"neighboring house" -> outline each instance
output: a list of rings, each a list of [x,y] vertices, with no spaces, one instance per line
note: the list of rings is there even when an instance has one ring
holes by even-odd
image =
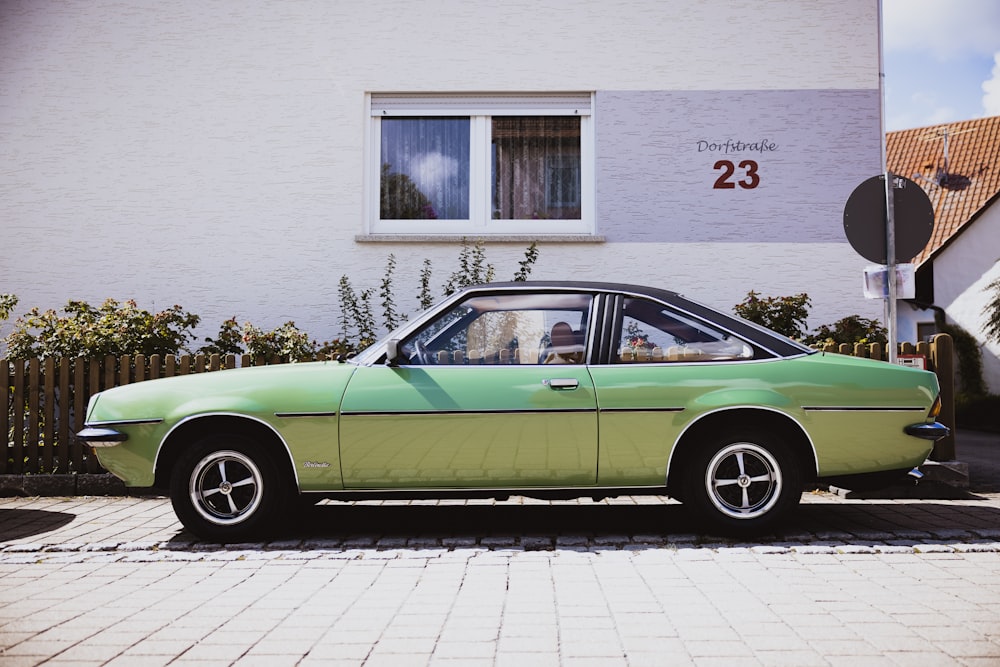
[[[985,378],[991,393],[1000,393],[1000,344],[986,342],[984,327],[986,317],[982,311],[991,297],[986,285],[1000,278],[1000,166],[1000,116],[887,133],[887,165],[893,173],[910,178],[925,190],[933,206],[935,221],[932,238],[922,253],[915,258],[917,291],[916,298],[898,309],[899,339],[916,342],[936,333],[935,312],[943,314],[947,322],[959,325],[981,342]]]
[[[728,311],[752,289],[771,296],[809,292],[814,326],[851,314],[878,317],[881,305],[862,298],[863,260],[846,242],[842,207],[857,184],[882,171],[879,75],[879,3],[875,0],[790,0],[761,3],[680,0],[382,1],[213,2],[174,0],[140,3],[93,0],[78,3],[0,2],[0,290],[21,296],[20,310],[60,307],[70,299],[136,298],[144,308],[159,309],[178,303],[204,318],[198,335],[213,335],[229,316],[270,329],[290,319],[320,341],[339,335],[338,279],[347,274],[356,289],[378,288],[389,253],[396,257],[397,307],[413,312],[423,258],[432,260],[435,289],[453,272],[461,238],[484,239],[500,280],[510,278],[529,243],[538,240],[542,251],[532,277],[637,282],[667,287]]]

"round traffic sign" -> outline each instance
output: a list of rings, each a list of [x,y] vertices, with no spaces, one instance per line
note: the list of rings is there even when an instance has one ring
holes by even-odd
[[[868,260],[881,264],[887,264],[885,175],[880,175],[865,180],[851,193],[844,210],[844,228],[846,236],[854,249]],[[923,250],[930,238],[933,230],[934,217],[932,205],[926,193],[914,182],[903,177],[893,176],[893,197],[895,240],[895,263],[908,262]]]

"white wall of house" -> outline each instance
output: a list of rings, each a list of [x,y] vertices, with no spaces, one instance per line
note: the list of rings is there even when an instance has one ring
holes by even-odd
[[[414,310],[422,259],[432,259],[436,287],[455,269],[458,241],[364,241],[368,92],[596,92],[596,232],[602,242],[544,242],[533,278],[627,281],[660,285],[728,310],[752,289],[771,295],[810,293],[814,326],[854,313],[880,318],[882,306],[861,297],[861,272],[866,263],[844,240],[840,213],[854,185],[879,172],[878,12],[876,0],[757,2],[666,0],[440,1],[432,4],[393,0],[354,3],[311,0],[291,3],[167,0],[123,4],[109,0],[69,3],[6,0],[0,7],[0,288],[21,296],[20,313],[32,306],[57,309],[69,299],[134,298],[151,310],[178,304],[204,317],[199,336],[214,335],[220,322],[232,316],[270,328],[291,319],[320,341],[338,336],[337,280],[346,273],[356,288],[378,287],[389,252],[397,258],[398,306]],[[759,158],[763,183],[757,190],[713,191],[715,151],[698,149],[697,143],[747,137],[774,141],[779,150]],[[529,238],[486,245],[500,279],[512,276]]]
[[[985,341],[983,309],[990,300],[991,292],[986,291],[986,287],[1000,277],[1000,207],[993,205],[971,224],[934,258],[934,291],[935,305],[944,309],[949,321],[957,323],[981,341]],[[1000,346],[995,342],[981,344],[985,380],[991,393],[1000,394]]]

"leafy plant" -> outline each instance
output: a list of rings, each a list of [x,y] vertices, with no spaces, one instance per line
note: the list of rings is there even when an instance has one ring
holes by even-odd
[[[243,333],[239,325],[235,316],[223,322],[218,333],[218,337],[214,339],[206,336],[205,340],[208,344],[201,347],[198,351],[205,354],[218,354],[222,355],[233,354],[241,354],[244,352],[243,337]]]
[[[357,292],[345,274],[340,280],[338,290],[340,309],[339,321],[342,338],[335,342],[347,353],[362,349],[376,340],[376,326],[371,303],[373,292],[371,288]],[[495,267],[486,261],[485,244],[481,239],[474,244],[463,238],[458,269],[451,274],[443,287],[445,297],[464,287],[491,282],[495,275]],[[397,259],[390,253],[379,291],[382,310],[382,322],[386,330],[391,330],[407,319],[407,315],[398,312],[395,302],[393,282]],[[420,289],[417,297],[421,311],[433,306],[434,298],[431,292],[432,266],[431,260],[424,259],[419,279]],[[512,280],[526,281],[539,255],[537,243],[532,243],[527,249]]]
[[[13,294],[0,294],[0,321],[7,319],[19,300],[17,296]]]
[[[193,336],[191,330],[200,322],[200,317],[185,311],[178,305],[155,314],[138,307],[134,300],[120,302],[108,298],[100,307],[96,308],[83,301],[68,301],[61,315],[54,310],[41,311],[36,307],[14,322],[14,330],[4,340],[8,348],[8,356],[15,358],[44,358],[58,356],[78,356],[97,357],[106,355],[143,354],[178,354]]]
[[[493,265],[485,262],[485,249],[483,240],[479,240],[470,247],[467,238],[462,238],[462,249],[459,256],[459,269],[453,272],[443,287],[445,296],[449,296],[464,287],[492,282],[495,272]]]
[[[423,267],[420,274],[420,290],[418,299],[421,311],[426,310],[432,306],[434,301],[430,291],[430,281],[432,273],[430,259],[425,258],[423,262]]]
[[[879,321],[861,317],[857,315],[851,315],[841,319],[830,325],[822,325],[816,329],[814,333],[804,337],[803,342],[810,345],[830,341],[838,343],[878,343],[884,345],[888,342],[888,331]]]
[[[538,259],[539,253],[537,242],[532,242],[525,252],[525,258],[518,263],[519,267],[513,278],[513,282],[522,282],[527,281],[534,264]]]
[[[346,275],[341,277],[338,290],[341,307],[341,321],[343,338],[348,340],[353,339],[357,340],[357,349],[362,349],[372,344],[376,339],[374,318],[371,307],[371,289],[362,290],[359,294],[355,292],[349,280]]]
[[[258,358],[271,359],[276,357],[287,358],[291,361],[306,359],[312,359],[315,355],[319,346],[314,340],[310,340],[309,336],[298,329],[293,321],[289,321],[273,330],[267,332],[249,323],[243,324],[242,337],[252,358]]]
[[[388,258],[385,274],[382,280],[379,293],[383,310],[383,318],[386,329],[391,330],[395,329],[401,322],[407,319],[406,315],[400,315],[396,310],[392,286],[393,274],[396,263],[394,254],[390,254]]]
[[[986,317],[986,321],[984,330],[987,340],[991,340],[1000,344],[1000,277],[989,284],[983,291],[993,291],[991,299],[986,305],[982,312]]]
[[[810,300],[807,294],[801,293],[794,296],[772,297],[761,298],[758,292],[751,290],[743,301],[734,307],[734,312],[742,318],[761,325],[794,339],[801,339],[804,335]]]

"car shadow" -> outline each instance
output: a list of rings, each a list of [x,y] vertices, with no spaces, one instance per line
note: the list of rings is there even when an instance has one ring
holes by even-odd
[[[1000,508],[924,500],[914,503],[877,503],[803,502],[786,522],[769,534],[745,538],[717,535],[678,504],[628,505],[489,504],[473,505],[381,505],[326,503],[307,509],[270,538],[270,548],[372,548],[417,549],[432,547],[471,547],[537,549],[541,550],[575,546],[619,548],[626,545],[727,544],[746,547],[784,542],[811,542],[827,540],[881,541],[899,539],[917,540],[964,534],[971,540],[980,532],[995,533],[1000,523]],[[185,531],[174,539],[192,538]]]
[[[0,535],[4,541],[9,541],[26,538],[56,530],[69,524],[77,518],[75,514],[55,511],[17,508],[18,509],[0,509]]]

